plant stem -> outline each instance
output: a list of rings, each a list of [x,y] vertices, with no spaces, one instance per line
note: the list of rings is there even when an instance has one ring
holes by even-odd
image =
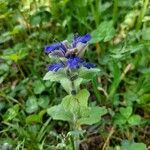
[[[115,93],[120,83],[124,78],[125,76],[128,72],[129,71],[132,69],[132,64],[128,64],[118,79],[117,81],[116,79],[116,83],[114,87],[111,91],[107,98],[107,100],[111,99]]]
[[[115,130],[114,127],[112,127],[106,140],[102,148],[102,150],[105,150],[106,149],[110,139],[113,134]]]
[[[95,5],[91,3],[91,8],[92,14],[94,18],[96,27],[98,27],[100,21],[101,11],[100,13],[101,0],[96,0],[95,3]]]
[[[143,7],[141,10],[137,23],[136,30],[139,30],[142,24],[142,19],[144,18],[148,4],[149,0],[143,0],[143,4],[144,2]]]
[[[114,1],[113,8],[113,23],[115,24],[117,19],[118,9],[118,0],[112,0]]]
[[[74,142],[74,148],[75,150],[79,150],[79,138],[75,137]]]
[[[19,63],[17,61],[16,65],[17,63],[18,70],[19,70],[21,74],[24,79],[26,78],[21,68]]]
[[[75,75],[73,75],[71,70],[68,69],[66,73],[68,77],[69,81],[70,79],[71,85],[71,90],[72,88],[71,93],[72,95],[76,95],[76,90],[74,80],[77,78],[73,76]]]
[[[74,137],[73,135],[73,149],[75,150],[79,150],[80,142],[80,137],[78,131],[80,130],[80,126],[78,126],[77,122],[77,118],[79,118],[75,115],[77,114],[74,114],[73,124],[70,124],[70,128],[71,127],[73,131],[77,132],[77,135],[76,133]],[[71,93],[72,95],[76,95],[77,94],[74,81],[76,78],[73,74],[71,70],[68,69],[66,73],[71,83],[71,89],[72,87]]]

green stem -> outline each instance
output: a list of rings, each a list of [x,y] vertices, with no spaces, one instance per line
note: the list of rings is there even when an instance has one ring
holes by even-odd
[[[92,81],[92,85],[94,93],[96,97],[99,104],[101,104],[101,97],[100,93],[97,88],[97,77],[94,77]]]
[[[16,63],[19,70],[21,74],[24,79],[26,78],[21,68],[19,63],[18,62]]]
[[[79,150],[80,148],[80,139],[79,132],[77,131],[80,131],[80,126],[77,125],[77,120],[76,122],[77,118],[75,118],[73,125],[73,131],[75,131],[79,133],[75,134],[75,136],[73,138],[74,150]]]
[[[79,137],[75,137],[74,140],[74,148],[75,150],[79,150]]]
[[[100,20],[101,13],[100,12],[101,0],[96,0],[95,3],[95,7],[94,4],[91,3],[91,10],[95,21],[96,27],[98,27]]]
[[[72,71],[68,69],[66,73],[68,77],[71,82],[71,89],[72,87],[71,93],[72,95],[76,95],[77,94],[74,81],[76,78],[77,77],[73,75]],[[78,132],[77,135],[76,133],[74,137],[73,135],[73,149],[75,150],[79,150],[80,142],[80,137]],[[80,127],[77,123],[77,118],[79,118],[75,115],[77,114],[74,114],[73,121],[70,125],[71,129],[71,130],[79,132],[77,131],[80,131]],[[76,98],[75,100],[77,100]]]
[[[118,0],[112,0],[114,1],[113,6],[113,23],[115,24],[117,19],[118,9]]]
[[[139,30],[142,24],[142,19],[144,18],[148,4],[149,0],[143,0],[143,4],[144,2],[143,7],[141,10],[137,23],[136,30]]]
[[[76,90],[74,81],[76,78],[72,73],[72,71],[68,69],[66,73],[68,77],[69,81],[70,79],[71,85],[71,89],[72,87],[71,93],[72,95],[76,95]]]

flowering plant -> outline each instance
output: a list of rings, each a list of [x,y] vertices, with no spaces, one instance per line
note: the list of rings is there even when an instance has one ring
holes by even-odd
[[[88,99],[90,95],[88,90],[84,89],[80,90],[80,84],[87,81],[92,80],[93,76],[98,75],[100,71],[98,68],[95,68],[95,65],[91,63],[85,61],[82,57],[84,53],[87,46],[88,42],[91,38],[90,34],[87,34],[83,36],[75,36],[72,43],[71,44],[66,40],[61,42],[46,46],[44,51],[50,56],[55,63],[49,65],[48,67],[48,71],[44,77],[44,80],[48,80],[53,81],[60,82],[63,87],[68,93],[68,94],[70,94],[63,98],[61,104],[52,107],[48,109],[48,114],[55,120],[59,120],[68,121],[70,125],[71,130],[76,131],[81,131],[81,125],[91,125],[100,121],[101,116],[105,114],[107,112],[105,107],[100,107],[96,106],[90,107],[88,105]],[[74,145],[75,149],[78,149],[79,143],[79,135],[74,137],[75,144]]]

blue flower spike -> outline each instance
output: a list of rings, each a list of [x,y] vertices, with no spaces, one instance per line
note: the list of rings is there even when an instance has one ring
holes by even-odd
[[[90,34],[86,34],[82,36],[76,36],[71,44],[66,40],[59,43],[55,43],[51,45],[45,47],[44,51],[51,56],[58,56],[56,57],[60,62],[61,63],[52,64],[48,66],[48,70],[51,71],[57,72],[58,71],[61,69],[66,68],[64,67],[71,69],[77,69],[83,66],[84,67],[88,69],[95,67],[95,65],[87,62],[80,58],[81,56],[84,52],[87,45],[87,42],[91,39],[91,35]],[[64,57],[63,60],[60,58]]]

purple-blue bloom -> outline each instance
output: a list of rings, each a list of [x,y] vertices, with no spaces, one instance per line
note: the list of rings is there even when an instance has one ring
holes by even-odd
[[[89,34],[87,34],[83,36],[76,36],[74,39],[73,44],[72,42],[73,47],[77,47],[76,46],[79,42],[82,43],[86,44],[91,38],[91,35]]]
[[[82,64],[84,61],[84,60],[78,57],[71,57],[73,58],[70,58],[67,60],[67,64],[68,68],[73,69],[79,68]]]
[[[55,50],[59,51],[58,50],[63,52],[64,53],[65,53],[71,49],[78,48],[76,47],[78,43],[84,44],[84,45],[91,39],[91,35],[90,34],[86,34],[82,36],[78,36],[74,37],[74,39],[72,43],[70,45],[67,41],[67,44],[66,41],[63,41],[59,43],[55,43],[50,45],[45,46],[44,52],[49,54],[50,53],[54,52]]]
[[[50,53],[56,50],[66,51],[66,49],[62,43],[54,43],[54,44],[47,46],[45,46],[44,51],[46,53]]]
[[[55,72],[63,68],[68,68],[72,70],[73,69],[77,69],[81,67],[84,67],[89,69],[95,67],[95,65],[87,62],[80,58],[81,54],[84,52],[87,42],[91,39],[91,35],[90,34],[86,34],[82,36],[76,36],[71,44],[69,44],[69,42],[67,40],[59,43],[55,43],[51,45],[45,47],[44,51],[48,54],[50,53],[51,56],[57,56],[58,58],[62,58],[64,59],[59,62],[61,63],[51,64],[48,67],[49,72],[50,71],[55,71]]]
[[[55,72],[65,67],[64,66],[62,63],[58,63],[56,64],[51,64],[48,66],[48,70],[51,71],[55,71]]]
[[[96,67],[95,66],[95,64],[84,62],[83,65],[84,67],[88,68],[88,69]]]
[[[89,69],[95,67],[95,65],[94,64],[85,62],[84,60],[78,57],[74,57],[67,59],[68,60],[64,63],[65,62],[61,63],[51,64],[48,66],[48,70],[50,71],[54,71],[57,72],[57,71],[66,67],[70,69],[77,69],[83,66],[84,67]]]

